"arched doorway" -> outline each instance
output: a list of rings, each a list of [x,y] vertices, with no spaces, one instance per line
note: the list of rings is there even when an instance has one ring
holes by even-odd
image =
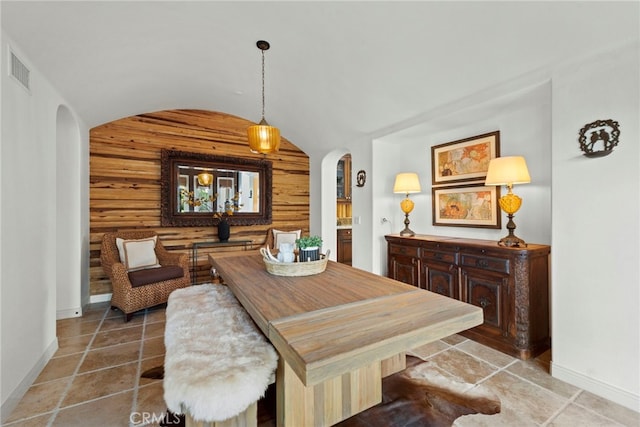
[[[352,265],[352,180],[351,165],[352,163],[351,154],[344,154],[338,161],[336,167],[336,225],[337,229],[336,260],[341,263]]]
[[[78,123],[68,108],[62,105],[58,107],[56,118],[56,258],[56,308],[57,318],[78,317],[82,315],[82,244],[81,197],[82,193],[81,164],[81,141]]]

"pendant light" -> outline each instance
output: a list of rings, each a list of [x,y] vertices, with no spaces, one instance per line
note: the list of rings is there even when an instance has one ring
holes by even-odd
[[[200,185],[206,187],[210,186],[213,181],[213,175],[207,171],[203,171],[197,175],[197,180]]]
[[[266,154],[278,151],[280,144],[280,132],[278,128],[269,125],[265,119],[265,94],[264,83],[265,79],[264,52],[270,48],[269,42],[262,40],[256,42],[256,46],[261,50],[262,56],[262,118],[259,124],[248,127],[248,138],[250,150],[255,153],[259,153]]]

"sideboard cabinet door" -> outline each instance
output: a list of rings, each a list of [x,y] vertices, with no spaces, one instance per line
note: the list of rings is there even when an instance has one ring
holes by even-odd
[[[424,277],[425,289],[454,299],[460,299],[459,292],[458,269],[451,265],[433,262],[423,261],[421,265],[422,269],[422,273],[421,276]]]
[[[450,247],[440,243],[434,242],[425,242],[421,250],[421,275],[420,279],[425,289],[448,297],[460,300],[459,278],[459,274],[457,266],[457,247]]]
[[[512,308],[511,293],[509,289],[509,280],[507,276],[477,269],[467,268],[460,268],[462,285],[462,301],[481,307],[483,309],[484,323],[476,328],[474,332],[480,334],[497,339],[500,341],[509,336],[509,321]]]
[[[388,250],[389,250],[388,265],[388,277],[389,277],[413,286],[420,287],[419,274],[420,270],[419,261],[419,247],[415,247],[390,244]]]

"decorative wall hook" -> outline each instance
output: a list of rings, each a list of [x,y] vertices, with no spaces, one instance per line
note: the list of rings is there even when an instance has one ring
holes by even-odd
[[[618,122],[611,119],[606,120],[598,120],[585,125],[580,131],[579,138],[580,149],[584,152],[583,154],[588,157],[600,157],[605,156],[611,153],[614,147],[618,145],[620,132]]]

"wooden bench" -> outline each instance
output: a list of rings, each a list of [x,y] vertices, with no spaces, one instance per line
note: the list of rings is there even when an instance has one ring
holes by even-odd
[[[229,289],[225,285],[203,284],[174,291],[169,297],[166,311],[165,344],[166,350],[164,370],[164,398],[169,410],[177,414],[185,414],[186,426],[212,427],[257,426],[257,402],[264,394],[269,384],[273,382],[278,359],[276,352]]]

